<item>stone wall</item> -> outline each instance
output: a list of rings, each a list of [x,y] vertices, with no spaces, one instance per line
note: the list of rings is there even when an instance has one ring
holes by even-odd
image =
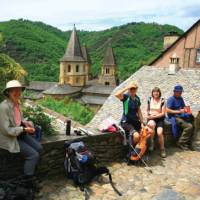
[[[122,160],[126,153],[126,148],[122,144],[120,135],[116,134],[103,134],[99,135],[86,137],[73,138],[73,140],[78,141],[82,140],[96,155],[97,159],[97,163],[102,164],[100,163],[105,163]],[[64,160],[65,152],[64,146],[65,140],[60,140],[58,141],[49,141],[43,144],[44,150],[38,170],[39,176],[43,178],[47,176],[52,175],[64,174],[64,169],[63,164]],[[12,154],[4,150],[0,150],[0,179],[4,179],[13,177],[23,172],[23,161],[19,154]],[[72,140],[72,137],[68,136],[66,140]]]

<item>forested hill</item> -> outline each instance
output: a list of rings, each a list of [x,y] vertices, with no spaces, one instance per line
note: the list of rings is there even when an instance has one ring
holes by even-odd
[[[24,66],[29,75],[29,78],[33,80],[39,80],[58,81],[59,69],[59,60],[64,54],[71,31],[64,32],[54,27],[45,24],[41,22],[36,22],[21,19],[17,20],[12,20],[5,22],[0,22],[0,37],[0,52],[7,54]],[[125,79],[138,69],[141,66],[149,62],[161,52],[163,45],[163,35],[170,31],[175,31],[179,33],[183,32],[182,30],[174,26],[168,25],[161,25],[154,23],[131,23],[102,31],[78,31],[82,45],[85,44],[88,46],[92,62],[92,72],[94,76],[97,76],[101,66],[103,57],[108,39],[112,37],[112,44],[117,62],[120,79]]]

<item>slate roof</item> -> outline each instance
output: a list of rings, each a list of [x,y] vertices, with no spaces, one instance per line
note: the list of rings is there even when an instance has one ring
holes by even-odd
[[[160,87],[162,92],[162,96],[167,99],[169,97],[173,94],[173,89],[174,85],[179,84],[183,85],[184,91],[183,95],[186,105],[190,105],[193,112],[195,116],[200,109],[200,94],[199,90],[200,86],[200,70],[196,69],[181,69],[174,75],[168,75],[168,69],[161,68],[150,66],[144,66],[136,72],[124,82],[114,89],[112,93],[107,99],[101,108],[92,120],[88,125],[88,127],[96,127],[101,121],[110,116],[114,118],[115,120],[119,121],[121,117],[122,113],[122,104],[114,95],[118,90],[123,88],[132,81],[137,82],[139,86],[138,91],[138,95],[140,98],[142,103],[141,108],[144,115],[146,117],[147,101],[148,98],[151,94],[151,90],[156,86]]]
[[[56,85],[57,83],[58,82],[53,82],[39,81],[31,81],[27,87],[25,87],[29,90],[43,91],[48,89]]]
[[[73,87],[69,85],[60,85],[58,84],[54,86],[47,90],[43,92],[43,94],[54,95],[64,95],[73,94],[81,91],[82,88],[80,87]]]
[[[107,98],[108,97],[98,96],[92,95],[94,96],[86,95],[85,95],[81,97],[81,100],[86,104],[99,105],[103,105]]]
[[[83,56],[80,43],[78,35],[76,31],[75,25],[74,28],[71,34],[68,44],[66,51],[64,55],[60,60],[61,61],[85,61],[83,57]]]
[[[112,45],[111,47],[111,42],[109,42],[106,52],[104,56],[103,65],[109,65],[107,66],[111,65],[112,65],[112,66],[116,64],[114,55]]]
[[[90,65],[91,63],[91,59],[89,54],[88,51],[87,47],[84,45],[85,46],[81,47],[83,57]]]
[[[115,87],[113,86],[106,86],[102,85],[98,84],[100,85],[93,85],[83,89],[82,92],[85,93],[90,93],[99,94],[110,95],[112,91],[113,91]]]

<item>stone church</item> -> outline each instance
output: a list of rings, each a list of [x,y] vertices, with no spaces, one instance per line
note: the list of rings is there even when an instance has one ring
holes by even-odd
[[[91,68],[92,64],[88,50],[86,46],[81,46],[77,32],[75,26],[74,27],[70,37],[65,53],[60,60],[60,68],[59,83],[50,84],[51,87],[41,92],[46,96],[52,96],[56,98],[62,98],[66,96],[72,97],[85,104],[92,106],[96,108],[100,107],[105,101],[112,91],[118,84],[117,72],[117,68],[113,50],[110,39],[108,42],[107,49],[106,49],[103,61],[101,68],[101,73],[97,79],[92,79]],[[37,81],[32,83],[32,88],[34,88],[33,84],[37,85]],[[31,86],[28,87],[31,89]]]

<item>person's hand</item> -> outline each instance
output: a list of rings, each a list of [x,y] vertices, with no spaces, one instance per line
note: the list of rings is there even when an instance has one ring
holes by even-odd
[[[152,119],[152,116],[151,115],[147,115],[147,119],[150,120]]]
[[[181,109],[179,110],[180,114],[185,113],[185,110],[183,109]]]
[[[24,127],[32,127],[33,128],[34,127],[33,122],[29,121],[25,121],[22,123],[26,126]]]
[[[32,127],[25,127],[24,130],[26,133],[30,133],[31,134],[35,133],[35,129]]]
[[[142,129],[145,128],[144,121],[143,123],[142,121],[141,126]]]

